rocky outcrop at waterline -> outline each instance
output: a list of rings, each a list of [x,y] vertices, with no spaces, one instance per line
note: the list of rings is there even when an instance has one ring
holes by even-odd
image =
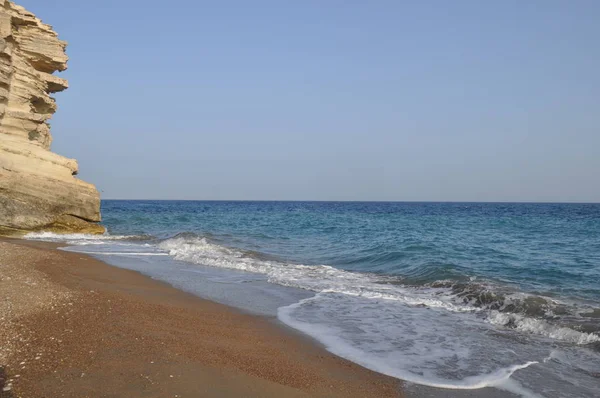
[[[18,235],[30,231],[40,231],[102,233],[105,229],[96,223],[100,221],[100,199],[96,186],[77,179],[78,166],[76,161],[50,152],[52,138],[48,121],[56,111],[56,102],[49,94],[65,90],[68,86],[68,81],[52,74],[67,69],[66,42],[60,40],[54,30],[31,13],[11,1],[0,0],[0,235]]]

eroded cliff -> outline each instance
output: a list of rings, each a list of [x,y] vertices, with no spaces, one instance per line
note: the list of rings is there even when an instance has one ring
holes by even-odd
[[[51,27],[23,8],[7,0],[0,0],[0,234],[11,235],[34,231],[102,233],[105,229],[96,223],[100,221],[100,202],[99,193],[93,185],[77,179],[78,166],[76,161],[50,152],[51,136],[48,121],[56,111],[56,102],[49,94],[65,90],[68,86],[67,81],[52,74],[67,69],[66,42],[60,40]]]

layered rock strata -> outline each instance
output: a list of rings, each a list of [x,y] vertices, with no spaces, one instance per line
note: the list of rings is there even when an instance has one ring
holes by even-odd
[[[7,0],[0,0],[0,235],[18,235],[31,231],[103,233],[105,229],[98,224],[100,220],[100,202],[99,193],[93,185],[77,179],[78,166],[76,161],[50,152],[52,138],[48,121],[56,111],[56,102],[49,94],[65,90],[68,86],[67,81],[52,74],[67,69],[66,42],[60,40],[51,27],[23,8]]]

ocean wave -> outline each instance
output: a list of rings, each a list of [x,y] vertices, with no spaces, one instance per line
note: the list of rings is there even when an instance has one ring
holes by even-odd
[[[580,345],[585,345],[600,342],[600,335],[593,333],[587,333],[578,331],[570,328],[557,325],[553,325],[546,321],[541,319],[536,319],[518,314],[509,314],[496,311],[491,311],[488,320],[491,324],[512,328],[518,331],[535,334],[553,339],[572,343]]]
[[[419,286],[403,284],[400,278],[375,274],[351,272],[325,265],[311,265],[293,264],[269,259],[267,255],[238,249],[215,243],[205,236],[185,233],[163,241],[157,246],[177,260],[203,265],[263,274],[267,276],[269,282],[316,292],[337,293],[348,296],[397,302],[405,305],[438,308],[457,313],[478,313],[494,325],[510,327],[520,332],[541,335],[549,338],[581,345],[596,343],[600,340],[598,333],[600,326],[589,322],[589,318],[578,316],[581,307],[571,307],[554,299],[506,290],[499,286],[474,280],[468,282],[440,281]],[[577,331],[581,323],[585,323],[589,332]],[[561,325],[562,317],[567,317],[569,325]]]
[[[523,332],[533,333],[559,340],[572,342],[578,344],[590,344],[600,342],[600,321],[595,315],[600,313],[600,309],[590,304],[563,301],[550,297],[527,293],[494,283],[477,281],[466,282],[458,282],[445,280],[427,284],[433,288],[439,289],[439,294],[450,296],[455,303],[479,309],[487,314],[490,322],[499,325],[510,327]]]
[[[100,245],[110,241],[130,241],[134,242],[141,241],[146,241],[154,239],[154,237],[150,235],[112,235],[108,233],[100,234],[84,234],[80,233],[68,234],[64,234],[49,232],[32,232],[25,235],[23,239],[57,242],[62,242],[74,245]]]
[[[481,282],[474,280],[466,282],[460,282],[449,280],[439,280],[426,285],[433,288],[446,289],[459,301],[467,305],[489,310],[496,310],[502,312],[513,312],[535,317],[542,317],[568,314],[570,310],[567,305],[553,298],[524,293],[510,288],[489,282]]]
[[[210,242],[207,238],[187,235],[175,237],[162,242],[157,246],[166,251],[177,260],[216,267],[233,269],[263,274],[267,275],[269,282],[285,286],[294,287],[317,292],[333,292],[368,298],[398,301],[410,305],[420,305],[434,308],[441,307],[450,311],[463,312],[469,312],[477,309],[460,306],[432,297],[428,294],[417,294],[409,291],[398,285],[394,286],[381,284],[382,277],[372,274],[348,272],[326,265],[306,265],[285,263],[274,261],[262,260],[243,251],[227,247]]]

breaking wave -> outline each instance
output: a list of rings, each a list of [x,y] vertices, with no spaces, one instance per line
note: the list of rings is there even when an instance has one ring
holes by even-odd
[[[351,272],[325,265],[306,265],[283,262],[258,252],[246,251],[217,244],[206,237],[187,233],[160,242],[157,246],[178,260],[215,267],[239,270],[267,275],[269,282],[321,293],[336,293],[369,299],[390,301],[412,306],[424,306],[430,308],[438,308],[457,313],[475,313],[486,318],[492,324],[561,341],[582,345],[600,342],[600,326],[596,320],[582,315],[585,311],[594,311],[588,307],[572,306],[551,298],[507,291],[490,283],[477,282],[459,283],[448,281],[439,281],[418,286],[403,284],[401,278],[375,274]]]

